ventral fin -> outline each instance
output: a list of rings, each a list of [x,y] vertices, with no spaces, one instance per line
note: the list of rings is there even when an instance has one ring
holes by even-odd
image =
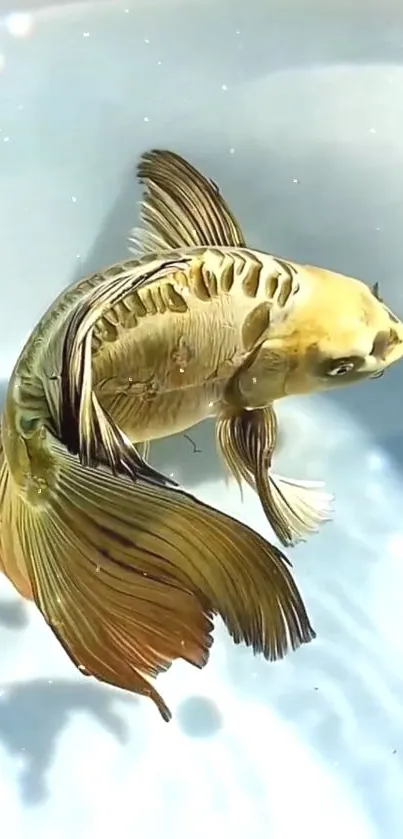
[[[277,437],[277,419],[272,405],[265,408],[232,412],[217,418],[216,433],[218,447],[230,471],[242,489],[242,479],[257,492],[264,512],[276,536],[284,546],[292,546],[306,539],[309,534],[318,531],[320,525],[331,518],[331,510],[332,498],[321,483],[300,481],[286,478],[274,474],[271,469],[272,458],[275,450]]]

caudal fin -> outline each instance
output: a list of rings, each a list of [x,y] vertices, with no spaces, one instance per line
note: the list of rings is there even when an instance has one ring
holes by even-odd
[[[3,569],[20,591],[22,574],[42,614],[70,657],[82,673],[127,690],[151,697],[166,721],[171,713],[161,696],[148,679],[167,669],[179,657],[201,668],[206,664],[212,640],[213,615],[220,614],[236,644],[243,642],[268,659],[275,660],[315,637],[304,606],[283,554],[247,526],[205,505],[177,489],[149,484],[114,474],[106,467],[85,467],[54,438],[50,450],[55,463],[55,479],[44,494],[43,500],[33,506],[8,483],[3,493],[1,542]]]
[[[33,593],[23,552],[18,538],[11,538],[15,527],[13,504],[12,505],[13,489],[9,468],[5,458],[0,429],[0,572],[8,577],[20,595],[27,599],[33,600]]]

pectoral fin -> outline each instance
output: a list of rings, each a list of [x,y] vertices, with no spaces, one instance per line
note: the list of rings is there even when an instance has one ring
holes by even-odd
[[[273,407],[229,413],[219,418],[216,425],[216,435],[218,447],[229,469],[242,487],[242,479],[257,492],[267,519],[281,543],[286,546],[294,545],[305,538],[310,532],[316,532],[322,522],[329,520],[331,512],[331,498],[320,483],[298,481],[281,477],[270,471],[272,458],[276,446],[277,428],[276,416]]]
[[[145,185],[141,204],[140,217],[143,226],[132,231],[130,238],[130,250],[140,257],[186,247],[209,246],[245,246],[244,237],[239,225],[215,184],[206,178],[180,156],[167,150],[153,150],[142,155],[137,172],[140,183]]]
[[[166,720],[171,717],[167,705],[148,680],[167,669],[175,659],[182,658],[200,668],[206,664],[212,640],[212,616],[219,613],[236,643],[245,643],[269,659],[277,659],[315,637],[304,607],[283,555],[251,529],[178,490],[152,486],[113,475],[106,467],[85,468],[55,439],[50,446],[57,466],[57,480],[37,506],[32,506],[9,485],[6,517],[3,521],[2,549],[22,556],[37,606],[74,663],[83,673],[127,690],[151,697]]]

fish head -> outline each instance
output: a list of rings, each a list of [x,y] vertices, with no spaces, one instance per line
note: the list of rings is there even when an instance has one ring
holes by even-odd
[[[269,362],[270,353],[275,360],[277,397],[322,391],[359,382],[367,378],[380,377],[388,367],[403,357],[403,324],[367,285],[359,280],[319,268],[305,267],[301,269],[300,286],[291,310],[282,317],[275,317],[263,349]]]

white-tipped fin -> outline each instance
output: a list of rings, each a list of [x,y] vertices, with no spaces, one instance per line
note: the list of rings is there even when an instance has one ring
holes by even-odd
[[[284,527],[289,531],[290,537],[289,545],[293,545],[305,540],[312,533],[317,532],[322,524],[332,519],[334,496],[327,492],[323,482],[305,481],[288,478],[270,472],[269,477],[272,490],[272,501],[283,521]]]
[[[305,539],[309,534],[317,531],[322,523],[330,519],[332,498],[325,490],[323,484],[314,482],[300,481],[279,476],[271,471],[271,463],[277,440],[277,419],[272,405],[262,409],[257,409],[252,411],[230,412],[219,417],[216,423],[216,438],[219,450],[231,473],[237,481],[242,491],[242,479],[257,493],[269,523],[280,542],[285,546],[292,546]]]

